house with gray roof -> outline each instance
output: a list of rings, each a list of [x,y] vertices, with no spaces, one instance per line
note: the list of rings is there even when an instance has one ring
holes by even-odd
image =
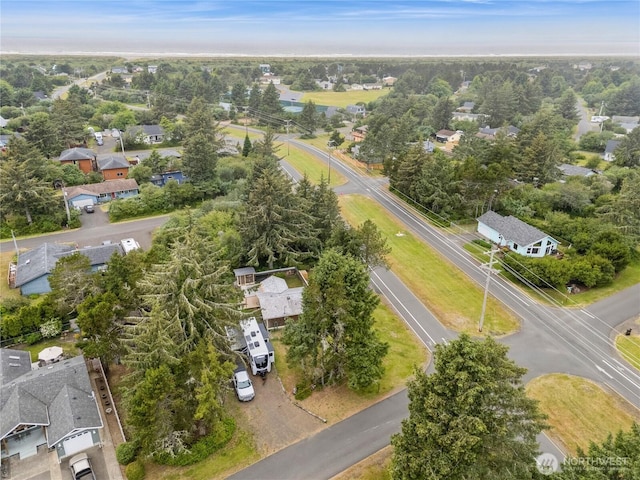
[[[108,244],[97,246],[79,248],[69,245],[53,243],[45,243],[36,248],[20,254],[18,258],[14,286],[21,289],[21,295],[41,294],[51,292],[48,278],[59,259],[76,253],[80,253],[89,259],[92,271],[103,269],[114,253],[123,254],[120,244]]]
[[[102,173],[104,180],[114,180],[123,179],[127,177],[129,171],[130,165],[127,159],[123,155],[110,154],[103,156],[99,156],[97,160],[99,171]]]
[[[136,143],[155,144],[164,142],[165,133],[163,128],[159,125],[138,125],[134,126],[128,127],[125,134],[131,138],[135,139]]]
[[[80,208],[89,203],[91,204],[108,202],[114,199],[127,198],[138,195],[139,191],[138,185],[135,179],[115,179],[93,184],[88,184],[64,188],[66,195],[70,205],[75,207]],[[118,170],[109,170],[113,172]]]
[[[503,133],[506,137],[513,138],[517,137],[520,130],[514,126],[510,125],[506,127],[492,128],[488,126],[479,129],[478,133],[476,135],[477,137],[492,140],[496,139],[499,133]]]
[[[97,171],[97,154],[91,149],[79,147],[75,147],[73,148],[67,149],[62,152],[57,160],[62,164],[72,164],[77,166],[80,170],[86,174],[90,173],[93,171]]]
[[[640,125],[640,116],[622,116],[614,115],[611,119],[612,123],[617,125],[625,129],[628,134]]]
[[[101,443],[99,430],[104,427],[84,359],[81,355],[39,368],[32,366],[29,353],[10,349],[1,349],[0,354],[0,438],[2,444],[2,457],[19,455],[20,459],[37,454],[37,447],[44,444],[51,450],[55,449],[59,460],[92,447]]]
[[[561,164],[558,168],[564,177],[573,176],[588,177],[598,174],[594,170],[584,167],[568,164]]]
[[[244,267],[233,270],[236,280],[235,284],[244,291],[244,299],[242,305],[243,309],[260,309],[263,322],[268,330],[283,327],[288,319],[296,320],[302,312],[302,295],[304,288],[308,283],[304,273],[299,271],[295,268],[290,268],[279,269],[256,273],[254,267]],[[285,279],[274,274],[296,275],[300,280],[302,286],[289,287]]]
[[[542,257],[550,254],[556,251],[559,242],[538,229],[512,216],[504,217],[492,211],[488,211],[477,219],[478,223],[477,231],[492,242],[501,247],[507,247],[511,250],[521,255],[529,257]]]

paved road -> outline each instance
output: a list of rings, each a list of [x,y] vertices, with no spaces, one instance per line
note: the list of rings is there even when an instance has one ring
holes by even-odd
[[[524,381],[543,374],[560,372],[583,376],[607,385],[617,391],[633,405],[640,408],[640,375],[621,359],[617,359],[611,340],[614,326],[640,315],[640,285],[636,285],[613,297],[599,302],[585,309],[565,309],[540,305],[498,276],[492,280],[491,293],[518,316],[521,322],[521,331],[500,340],[510,347],[510,357],[529,370]],[[406,393],[402,392],[329,428],[325,431],[280,451],[231,477],[235,479],[306,478],[329,478],[388,444],[389,437],[399,429],[399,423],[407,414]],[[350,180],[346,191],[368,195],[404,223],[411,231],[445,256],[479,285],[483,285],[485,273],[468,253],[460,248],[461,239],[454,233],[433,229],[416,213],[380,187],[381,181],[361,176],[346,165],[336,162],[335,167]],[[454,333],[446,330],[392,273],[377,269],[372,274],[373,287],[384,295],[428,347],[455,337]],[[327,156],[325,152],[297,141],[297,146],[325,160]],[[541,450],[561,455],[545,436],[540,436]]]
[[[576,109],[579,113],[580,117],[576,133],[574,139],[577,143],[580,139],[580,137],[589,132],[598,132],[600,128],[599,124],[593,123],[590,121],[591,117],[583,104],[583,99],[578,98],[576,105]]]
[[[153,231],[168,220],[169,214],[155,217],[112,224],[106,222],[89,227],[59,232],[36,237],[17,239],[18,248],[30,249],[38,246],[45,242],[69,243],[74,242],[81,246],[98,245],[102,242],[108,240],[116,242],[124,238],[134,237],[143,248],[150,248]],[[0,245],[0,252],[13,250],[14,246],[12,241],[2,241]],[[96,212],[92,218],[98,219],[100,215],[107,215],[102,213]],[[90,214],[82,213],[84,218]]]
[[[56,88],[52,93],[51,98],[54,99],[60,98],[63,95],[74,85],[84,86],[85,85],[89,85],[94,82],[98,83],[106,78],[107,72],[101,72],[93,76],[86,78],[82,78],[74,81],[70,84]]]

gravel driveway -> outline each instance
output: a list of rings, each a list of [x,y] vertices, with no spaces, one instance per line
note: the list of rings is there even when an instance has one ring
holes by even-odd
[[[289,396],[284,392],[275,370],[268,374],[264,382],[259,376],[251,376],[256,395],[254,400],[241,404],[240,409],[244,415],[244,419],[246,424],[241,424],[242,428],[251,431],[254,435],[258,452],[262,456],[267,456],[326,427],[325,423],[295,406]]]

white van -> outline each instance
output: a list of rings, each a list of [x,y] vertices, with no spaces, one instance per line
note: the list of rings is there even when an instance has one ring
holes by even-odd
[[[102,133],[98,132],[95,132],[94,135],[98,146],[102,146],[103,144],[103,138]]]

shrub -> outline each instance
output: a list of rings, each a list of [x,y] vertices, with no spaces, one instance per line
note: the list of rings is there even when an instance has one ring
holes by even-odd
[[[116,457],[118,461],[121,465],[128,465],[135,461],[139,451],[139,446],[137,442],[126,442],[118,445],[116,449]]]
[[[62,322],[56,319],[52,319],[43,323],[40,327],[40,333],[43,338],[50,338],[55,337],[61,333],[62,329]]]
[[[145,469],[144,465],[141,461],[137,460],[126,466],[125,471],[126,476],[128,480],[143,480],[145,477]]]
[[[309,384],[305,382],[303,382],[296,385],[295,390],[294,398],[297,400],[303,400],[307,398],[311,395],[312,391],[312,390]]]
[[[226,417],[220,423],[214,432],[198,440],[188,451],[173,456],[166,452],[157,453],[153,457],[156,462],[161,464],[175,466],[187,466],[201,461],[227,444],[233,435],[236,427],[235,422],[232,417]]]
[[[42,336],[40,332],[36,332],[26,335],[25,339],[25,343],[29,345],[33,345],[37,343],[42,340]]]

